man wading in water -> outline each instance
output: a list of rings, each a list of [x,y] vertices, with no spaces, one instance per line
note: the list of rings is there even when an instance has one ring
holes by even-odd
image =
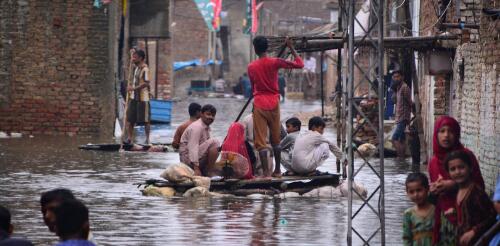
[[[254,49],[259,58],[248,65],[248,74],[252,84],[252,88],[254,99],[254,108],[253,115],[255,146],[259,153],[260,160],[262,160],[263,174],[264,177],[271,177],[272,165],[268,164],[266,142],[268,128],[271,135],[271,143],[275,159],[275,168],[272,176],[281,177],[280,163],[281,159],[280,138],[280,111],[279,104],[280,96],[278,82],[278,70],[282,68],[303,68],[303,62],[294,49],[292,40],[287,37],[285,41],[288,48],[290,49],[295,61],[289,61],[279,58],[268,57],[267,53],[268,45],[268,39],[262,36],[256,36],[253,41]]]

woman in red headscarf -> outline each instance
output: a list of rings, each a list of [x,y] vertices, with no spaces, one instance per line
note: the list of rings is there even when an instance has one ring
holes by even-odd
[[[236,122],[232,123],[228,130],[228,133],[221,147],[221,159],[216,164],[220,174],[224,175],[224,167],[229,167],[232,171],[230,175],[231,178],[236,178],[249,179],[253,178],[252,167],[245,143],[245,133],[244,126],[240,123]]]
[[[428,168],[431,183],[430,192],[437,197],[435,215],[435,221],[433,235],[433,245],[456,245],[456,235],[455,230],[457,222],[457,218],[455,209],[457,189],[457,185],[450,177],[444,166],[444,160],[449,152],[456,150],[462,150],[470,155],[472,163],[472,180],[480,187],[484,190],[484,181],[481,175],[477,159],[474,154],[460,143],[460,125],[454,118],[447,116],[442,116],[436,120],[434,128],[433,143],[433,150],[434,154],[431,159]]]

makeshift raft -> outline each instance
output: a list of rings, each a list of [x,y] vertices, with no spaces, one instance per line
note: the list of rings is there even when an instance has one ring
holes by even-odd
[[[93,144],[89,143],[90,144],[81,145],[77,148],[84,150],[105,151],[115,152],[120,150],[121,146],[120,144],[112,143],[97,144]],[[139,145],[143,148],[141,149],[136,149],[132,150],[133,145],[131,144],[124,144],[122,148],[126,151],[130,151],[147,152],[153,147],[158,148],[158,146],[164,147],[159,151],[154,151],[157,152],[173,152],[175,151],[171,145],[172,144],[163,144],[143,145]]]
[[[245,196],[253,194],[274,195],[286,192],[295,192],[301,194],[306,193],[314,189],[325,186],[338,186],[340,183],[340,175],[336,174],[322,174],[324,175],[306,177],[302,176],[285,176],[281,178],[263,179],[252,179],[246,180],[232,179],[217,181],[211,181],[209,191],[225,194],[231,194],[237,196]],[[174,183],[164,180],[150,179],[142,183],[137,184],[139,189],[143,185],[146,187],[152,185],[158,187],[170,187],[175,189],[176,193],[181,194],[195,186],[192,182],[182,183]]]

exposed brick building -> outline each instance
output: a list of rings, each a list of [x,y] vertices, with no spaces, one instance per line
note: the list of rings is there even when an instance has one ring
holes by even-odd
[[[128,67],[128,50],[130,42],[136,42],[140,44],[141,40],[129,36],[129,14],[125,14],[122,31],[122,18],[123,10],[122,1],[114,1],[99,8],[94,7],[91,1],[63,0],[15,0],[0,2],[0,131],[13,132],[21,132],[26,134],[73,135],[92,135],[99,134],[110,137],[113,131],[116,114],[118,81],[126,77],[124,68]],[[171,65],[170,54],[170,39],[166,38],[152,40],[158,43],[154,46],[159,55],[149,62],[154,63],[155,93],[159,98],[170,98]],[[142,1],[128,1],[128,9],[137,7]]]
[[[455,1],[451,2],[443,22],[457,22],[458,17],[467,24],[477,24],[479,28],[467,28],[463,30],[448,30],[459,35],[460,40],[453,52],[452,72],[434,75],[426,75],[425,62],[422,63],[421,90],[420,98],[422,102],[429,102],[427,106],[423,104],[423,117],[429,122],[425,127],[427,150],[429,156],[431,152],[431,143],[433,122],[439,115],[448,114],[454,117],[460,122],[462,129],[462,142],[477,155],[489,193],[493,190],[497,177],[500,173],[500,43],[499,39],[500,21],[493,16],[484,13],[481,9],[498,9],[499,2],[494,0],[488,1],[465,0],[460,2],[461,6],[455,6]],[[424,30],[420,35],[430,35],[439,31],[433,24],[437,22],[433,1],[429,0],[421,0],[421,25]]]
[[[193,0],[171,0],[172,8],[171,28],[172,40],[172,62],[186,61],[196,59],[206,60],[208,56],[208,47],[209,30],[202,17]],[[174,89],[174,94],[177,98],[186,96],[187,89],[190,85],[190,81],[196,79],[208,79],[209,73],[206,67],[197,67],[186,70],[181,70],[173,73]]]
[[[111,45],[108,38],[108,33],[112,25],[110,18],[112,14],[101,9],[95,9],[90,2],[53,0],[55,1],[20,0],[16,1],[0,1],[0,131],[22,132],[28,134],[96,134],[105,131],[111,132],[114,119],[114,83],[109,50]]]

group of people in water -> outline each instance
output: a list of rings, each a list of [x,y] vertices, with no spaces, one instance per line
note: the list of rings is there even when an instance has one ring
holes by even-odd
[[[243,166],[252,173],[242,172],[241,178],[281,176],[281,164],[286,170],[286,174],[295,175],[314,175],[317,168],[328,158],[331,151],[339,159],[345,159],[341,150],[323,136],[325,123],[321,117],[313,117],[308,121],[308,132],[300,133],[302,123],[296,118],[291,118],[286,121],[286,130],[280,125],[279,96],[277,77],[279,68],[303,68],[303,62],[294,50],[291,42],[288,38],[286,42],[294,58],[294,62],[267,56],[267,38],[257,36],[253,42],[255,51],[259,58],[248,66],[248,74],[252,83],[254,106],[252,114],[245,118],[243,125],[236,122],[231,125],[226,138],[219,149],[219,142],[209,137],[209,126],[214,120],[216,109],[211,105],[200,106],[195,104],[190,105],[190,120],[182,125],[175,134],[179,140],[173,143],[179,146],[180,160],[194,169],[197,174],[206,175],[217,175],[217,163],[233,162],[233,167]],[[486,192],[478,161],[474,154],[460,143],[460,125],[453,117],[443,116],[435,122],[433,142],[434,154],[428,165],[429,178],[424,174],[419,172],[409,173],[406,183],[406,191],[409,198],[416,205],[404,212],[403,237],[404,245],[472,245],[478,241],[484,245],[500,245],[499,224],[495,218],[500,212],[500,183],[498,179],[494,198],[490,199]],[[218,150],[222,150],[221,161],[217,162]],[[274,154],[274,171],[269,157]],[[224,155],[224,150],[229,150],[233,155]],[[485,233],[494,225],[493,232]],[[197,115],[201,115],[201,119],[196,120]],[[195,109],[200,107],[200,113]],[[235,155],[242,157],[238,159]]]
[[[447,116],[441,116],[435,123],[433,141],[433,155],[428,166],[429,180],[425,174],[418,172],[409,174],[405,182],[408,198],[416,205],[404,211],[403,226],[403,239],[404,245],[486,245],[495,246],[500,245],[500,177],[498,177],[495,191],[492,200],[485,191],[485,186],[477,159],[471,150],[464,147],[460,141],[460,125],[454,118]]]
[[[223,175],[223,166],[231,165],[234,178],[252,178],[256,176],[266,178],[282,176],[281,163],[287,170],[286,174],[292,175],[296,174],[303,175],[314,174],[317,168],[328,158],[331,150],[340,160],[343,152],[335,145],[322,136],[326,124],[321,117],[314,117],[309,120],[309,131],[299,135],[302,123],[296,118],[286,120],[286,130],[283,130],[280,119],[280,96],[278,78],[279,69],[298,69],[304,67],[304,63],[293,47],[293,42],[287,38],[285,42],[293,57],[293,61],[267,56],[268,40],[262,36],[256,36],[253,41],[254,49],[259,58],[248,65],[248,75],[251,81],[253,96],[253,107],[252,114],[244,118],[243,123],[235,122],[229,127],[227,136],[222,143],[210,137],[209,127],[214,121],[216,113],[215,107],[209,104],[202,106],[193,102],[189,107],[190,119],[182,124],[176,131],[173,142],[173,147],[179,149],[180,161],[192,167],[196,175],[212,176]],[[218,162],[219,150],[221,157]]]
[[[59,188],[42,193],[40,200],[40,204],[43,221],[50,231],[59,237],[60,241],[56,246],[95,246],[93,237],[90,231],[89,214],[89,210],[83,202],[76,198],[70,190]],[[0,205],[0,246],[31,246],[35,245],[31,241],[24,239],[11,237],[14,231],[11,213],[6,207]]]
[[[312,117],[308,123],[308,131],[301,133],[302,122],[296,117],[287,119],[284,128],[280,120],[280,96],[278,82],[278,70],[284,68],[291,69],[302,68],[304,63],[294,50],[292,41],[287,38],[285,42],[293,57],[293,61],[267,56],[268,43],[266,37],[256,36],[253,41],[255,52],[260,58],[248,65],[248,75],[251,81],[254,102],[252,114],[245,117],[242,123],[236,122],[229,127],[227,135],[222,143],[210,136],[210,126],[215,120],[217,109],[211,104],[202,105],[192,102],[188,109],[190,118],[177,128],[172,145],[178,149],[180,160],[193,169],[196,175],[211,176],[222,175],[245,179],[257,177],[269,178],[282,176],[281,165],[286,169],[285,175],[315,175],[319,166],[328,158],[331,151],[339,160],[345,160],[343,153],[337,146],[324,137],[325,121],[320,117]],[[403,213],[403,234],[402,238],[404,245],[481,245],[500,245],[500,224],[495,217],[500,214],[500,178],[497,182],[495,193],[492,200],[487,194],[477,159],[474,154],[460,143],[460,125],[453,117],[443,116],[435,122],[433,142],[434,154],[428,165],[429,178],[423,173],[415,172],[408,175],[405,183],[407,196],[416,205]],[[89,228],[88,210],[82,202],[75,198],[71,191],[64,189],[57,189],[43,193],[40,201],[44,222],[61,240],[58,246],[73,245],[93,245]],[[134,92],[130,102],[128,115],[131,130],[135,123],[147,121],[148,103],[149,98],[141,91],[147,88],[149,78],[142,51],[137,51],[132,54],[137,66],[134,72],[134,82],[129,91]],[[10,238],[13,228],[9,211],[0,205],[0,245],[33,245],[29,241]],[[229,165],[232,169],[230,174],[225,173]],[[133,139],[132,129],[128,139]]]
[[[256,130],[253,123],[254,114],[249,114],[244,118],[242,123],[232,123],[222,144],[216,139],[210,136],[210,125],[214,122],[216,114],[216,108],[209,104],[202,106],[197,103],[191,103],[188,110],[190,115],[189,119],[178,127],[174,135],[172,146],[178,149],[181,162],[188,165],[194,170],[196,175],[205,176],[222,176],[222,167],[229,162],[234,170],[233,177],[240,178],[270,177],[273,164],[271,154],[260,155],[254,140]],[[343,153],[339,148],[324,137],[325,121],[320,117],[312,117],[308,124],[308,131],[300,134],[302,123],[296,116],[285,121],[286,129],[280,125],[279,142],[274,148],[280,149],[278,161],[286,170],[285,175],[315,175],[317,169],[329,156],[332,151],[338,159],[343,159]],[[264,144],[265,148],[272,149],[271,141],[267,140]],[[274,170],[273,176],[280,177],[281,171]]]

